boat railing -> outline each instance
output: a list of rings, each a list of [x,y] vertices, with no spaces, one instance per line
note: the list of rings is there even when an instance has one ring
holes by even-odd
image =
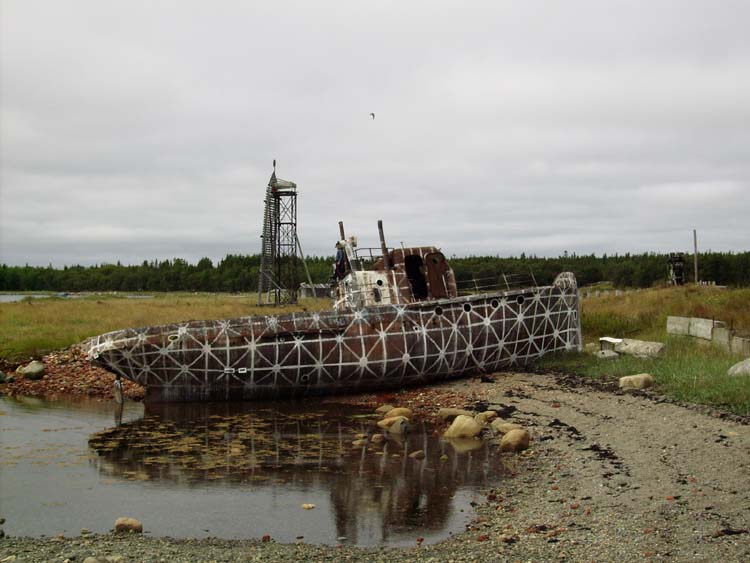
[[[530,288],[538,287],[532,272],[528,274],[508,274],[500,273],[499,275],[479,276],[472,275],[470,278],[464,278],[457,281],[457,289],[459,295],[466,295],[499,291],[509,291],[517,289]]]
[[[371,269],[371,268],[377,261],[382,259],[383,255],[381,247],[364,247],[355,249],[355,255],[359,264],[360,269],[365,270]],[[389,253],[394,249],[392,248],[386,248]]]

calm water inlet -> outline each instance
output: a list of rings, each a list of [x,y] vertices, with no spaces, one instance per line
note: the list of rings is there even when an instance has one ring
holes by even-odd
[[[177,404],[149,406],[129,402],[120,413],[111,402],[47,402],[34,399],[16,400],[0,398],[1,459],[0,464],[0,516],[6,517],[5,532],[14,535],[79,534],[81,527],[106,533],[118,516],[132,516],[143,521],[145,531],[157,536],[192,537],[256,538],[269,533],[277,542],[344,543],[363,545],[413,545],[418,536],[431,543],[463,530],[471,516],[470,501],[480,499],[480,489],[503,478],[505,471],[498,453],[483,443],[454,444],[437,437],[434,430],[416,421],[406,438],[389,437],[378,444],[371,438],[380,433],[371,414],[346,406],[321,406],[302,403]],[[424,459],[409,458],[408,453],[423,449]]]

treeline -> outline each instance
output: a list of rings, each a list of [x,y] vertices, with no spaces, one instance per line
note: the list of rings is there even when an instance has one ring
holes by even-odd
[[[229,255],[215,265],[208,257],[193,264],[178,258],[171,260],[144,262],[138,265],[106,264],[85,267],[80,265],[61,268],[0,265],[0,291],[168,291],[245,292],[257,290],[260,261],[260,255]],[[662,254],[645,254],[565,256],[554,258],[543,258],[523,255],[517,257],[477,256],[449,259],[462,287],[495,285],[500,287],[506,282],[533,280],[540,284],[549,284],[560,271],[573,271],[581,286],[609,280],[615,287],[648,287],[664,283],[667,278],[667,256]],[[712,253],[699,254],[699,278],[722,285],[750,286],[750,252],[736,253]],[[308,257],[307,266],[314,284],[327,282],[331,273],[332,257]],[[685,270],[688,281],[693,279],[692,256],[686,256]],[[301,264],[298,269],[300,282],[307,279]]]

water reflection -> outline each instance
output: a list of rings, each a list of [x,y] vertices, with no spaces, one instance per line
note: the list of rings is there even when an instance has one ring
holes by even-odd
[[[330,508],[337,535],[355,543],[370,544],[392,540],[409,534],[426,536],[431,532],[447,532],[450,525],[455,528],[456,512],[467,506],[455,506],[458,494],[499,479],[506,472],[499,456],[487,444],[477,441],[450,443],[442,440],[433,429],[416,420],[407,436],[383,435],[370,414],[352,411],[351,407],[330,407],[309,411],[290,406],[227,403],[223,404],[171,404],[146,406],[144,417],[92,435],[88,445],[99,454],[96,462],[101,473],[123,479],[149,482],[157,486],[175,486],[275,487],[287,491],[296,491],[301,503],[305,501],[305,493],[324,491],[330,501]],[[416,450],[424,451],[424,459],[409,457]],[[291,503],[287,509],[299,512],[301,504]],[[281,508],[274,518],[285,519]]]

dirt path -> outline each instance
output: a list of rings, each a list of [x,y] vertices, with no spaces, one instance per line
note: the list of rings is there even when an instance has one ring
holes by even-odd
[[[647,560],[708,561],[750,561],[750,490],[750,427],[646,396],[636,396],[599,391],[587,386],[569,386],[564,379],[546,375],[515,374],[499,377],[490,399],[517,407],[514,418],[533,427],[536,438],[534,449],[545,478],[527,483],[532,493],[516,495],[515,516],[508,519],[512,531],[527,538],[552,534],[527,534],[528,529],[538,525],[549,531],[566,529],[553,537],[558,539],[559,554],[576,561]],[[518,556],[530,554],[520,540],[517,544]]]
[[[58,554],[76,552],[81,560],[89,555],[119,554],[127,561],[339,561],[367,562],[430,561],[581,561],[661,561],[750,562],[750,426],[739,419],[707,415],[700,410],[667,402],[654,395],[629,395],[595,388],[572,378],[526,374],[497,374],[493,383],[465,380],[437,387],[414,389],[387,396],[395,404],[412,406],[418,415],[427,416],[441,406],[471,405],[478,401],[503,410],[507,418],[527,426],[533,434],[532,448],[521,454],[502,454],[514,477],[487,491],[487,502],[477,507],[478,518],[470,529],[437,545],[398,550],[275,544],[252,541],[199,540],[176,541],[165,538],[98,536],[91,538],[6,538],[0,541],[0,558],[17,554],[22,561],[62,561]],[[373,403],[375,396],[357,396],[347,400]]]

